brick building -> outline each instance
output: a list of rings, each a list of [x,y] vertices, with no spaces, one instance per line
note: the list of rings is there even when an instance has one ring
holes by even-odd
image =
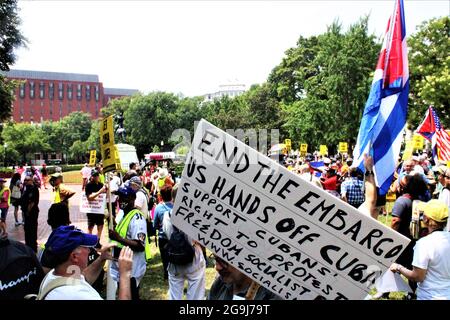
[[[11,70],[3,74],[9,79],[21,80],[21,84],[17,88],[15,94],[16,98],[13,104],[12,117],[15,122],[25,122],[38,123],[48,120],[57,121],[75,111],[80,111],[90,113],[92,118],[96,119],[100,117],[100,109],[104,106],[112,99],[124,96],[128,96],[138,92],[138,90],[124,89],[112,89],[104,88],[99,79],[98,75],[52,72],[21,70]]]

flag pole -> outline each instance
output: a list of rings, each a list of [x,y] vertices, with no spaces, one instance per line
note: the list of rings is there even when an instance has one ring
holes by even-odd
[[[245,296],[245,300],[254,300],[258,290],[260,287],[260,286],[257,282],[253,281],[252,282]]]
[[[106,292],[107,296],[107,300],[116,300],[116,296],[117,284],[112,278],[111,273],[111,261],[108,261],[107,268],[107,288]],[[107,191],[107,201],[108,207],[107,205],[109,219],[108,228],[109,230],[113,230],[114,227],[113,222],[114,217],[113,216],[111,199],[110,182],[110,174],[109,171],[106,175]],[[110,249],[113,250],[115,249]]]

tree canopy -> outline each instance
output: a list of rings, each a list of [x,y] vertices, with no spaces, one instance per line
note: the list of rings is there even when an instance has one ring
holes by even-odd
[[[317,148],[321,144],[335,146],[341,141],[355,142],[358,132],[361,117],[370,88],[371,78],[375,65],[380,46],[376,41],[374,35],[368,34],[368,17],[363,17],[344,32],[340,23],[336,20],[324,34],[307,38],[300,37],[297,48],[292,48],[286,51],[286,56],[278,66],[274,68],[268,80],[274,87],[284,113],[284,126],[287,130],[290,138],[299,143],[306,142]]]
[[[423,119],[427,109],[431,105],[434,107],[438,114],[442,124],[446,129],[450,129],[450,54],[450,18],[447,16],[433,19],[424,22],[418,27],[418,31],[409,38],[407,42],[409,47],[410,87],[409,117],[410,129],[415,130]]]
[[[0,71],[9,71],[9,66],[15,62],[16,58],[14,51],[17,48],[26,44],[26,40],[20,32],[19,27],[21,22],[18,13],[17,0],[2,0],[0,3]],[[0,74],[0,121],[7,120],[11,115],[11,108],[14,98],[13,91],[18,83],[11,81],[7,81],[5,77]]]

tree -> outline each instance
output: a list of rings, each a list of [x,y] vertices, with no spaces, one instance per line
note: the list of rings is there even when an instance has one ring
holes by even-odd
[[[17,0],[2,0],[0,3],[0,70],[5,71],[9,71],[9,65],[14,63],[16,58],[14,54],[14,50],[19,47],[25,45],[26,40],[22,35],[19,29],[20,19],[18,15]],[[13,92],[18,82],[13,82],[7,81],[3,75],[0,75],[0,121],[3,121],[7,119],[11,116],[11,108],[14,97]]]
[[[58,130],[62,136],[62,149],[63,153],[70,152],[70,149],[74,143],[74,142],[78,140],[82,142],[86,142],[89,137],[92,124],[91,116],[87,113],[77,111],[71,113],[60,121],[60,127]]]
[[[308,38],[301,36],[297,42],[297,47],[288,49],[285,53],[285,56],[279,65],[274,68],[268,78],[268,83],[272,85],[272,90],[274,90],[278,100],[284,103],[291,103],[300,99],[304,96],[304,80],[317,75],[319,71],[317,67],[313,62],[317,54],[318,47],[318,40],[316,36]]]
[[[162,92],[156,92],[143,96],[134,96],[129,107],[125,112],[124,117],[125,117],[124,126],[130,143],[136,147],[139,155],[149,152],[151,146],[160,144],[161,140],[167,143],[172,133],[177,127],[178,120],[176,114],[179,98],[173,94]]]
[[[231,98],[227,96],[224,96],[219,99],[216,99],[211,102],[203,104],[202,111],[204,118],[216,126],[223,130],[232,129],[244,129],[248,127],[248,120],[247,116],[245,98],[242,96]]]
[[[408,120],[410,129],[415,130],[423,119],[427,109],[431,104],[437,112],[444,128],[450,129],[450,105],[449,101],[450,93],[450,20],[449,16],[439,18],[435,18],[422,23],[418,28],[418,32],[413,35],[408,39],[409,53],[410,79],[409,113]]]
[[[90,134],[86,144],[88,150],[96,150],[98,155],[99,153],[100,155],[100,132],[99,134],[101,120],[96,120],[98,121],[93,121],[91,125]]]
[[[264,83],[260,85],[254,85],[246,92],[244,94],[242,98],[246,104],[245,110],[247,113],[246,117],[247,121],[247,127],[257,129],[280,129],[282,122],[282,116],[279,102],[277,101],[277,97],[273,89],[269,83]]]
[[[125,96],[127,97],[123,97],[115,99],[110,100],[107,105],[101,109],[101,113],[104,118],[109,117],[107,116],[113,115],[124,114],[130,105],[131,101],[134,97]]]
[[[69,154],[70,160],[76,163],[79,163],[86,162],[86,158],[88,151],[87,142],[83,142],[79,140],[76,140],[72,145],[69,150]]]
[[[34,153],[47,152],[51,150],[50,144],[47,141],[46,133],[42,129],[40,126],[23,123],[18,124],[8,124],[4,129],[2,133],[3,138],[6,143],[8,143],[8,149],[13,149],[19,153],[22,157],[22,161],[25,162],[34,158]]]
[[[363,17],[343,33],[341,24],[337,21],[330,25],[326,33],[306,39],[301,37],[298,42],[298,48],[288,50],[287,55],[279,66],[274,69],[269,77],[270,84],[274,86],[278,100],[282,102],[283,116],[285,123],[284,127],[289,133],[289,137],[298,143],[305,142],[316,148],[321,144],[327,144],[332,148],[340,141],[354,142],[357,136],[361,117],[370,87],[371,79],[380,47],[375,41],[375,37],[368,34],[368,17]]]

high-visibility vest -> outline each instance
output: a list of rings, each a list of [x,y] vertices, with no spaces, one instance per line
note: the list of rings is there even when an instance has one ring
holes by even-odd
[[[8,194],[8,206],[10,206],[10,202],[11,192],[9,188],[8,187],[4,187],[0,192],[0,198],[3,198],[3,195],[6,190],[9,191]]]
[[[166,177],[162,178],[159,178],[158,181],[158,186],[160,190],[163,186],[164,186],[166,181]]]
[[[54,204],[62,202],[61,201],[61,199],[59,189],[60,187],[59,186],[54,190],[53,194],[52,199],[53,197],[53,202]]]
[[[132,209],[127,215],[123,217],[119,224],[116,226],[115,230],[122,238],[126,239],[126,236],[128,229],[130,223],[135,214],[137,213],[141,215],[143,220],[146,221],[144,216],[143,216],[142,212],[137,209]],[[148,240],[148,236],[146,233],[145,246],[145,252],[146,260],[150,260],[151,259],[151,255],[150,246]],[[118,248],[122,248],[125,246],[124,245],[116,241],[112,242],[116,243]]]

